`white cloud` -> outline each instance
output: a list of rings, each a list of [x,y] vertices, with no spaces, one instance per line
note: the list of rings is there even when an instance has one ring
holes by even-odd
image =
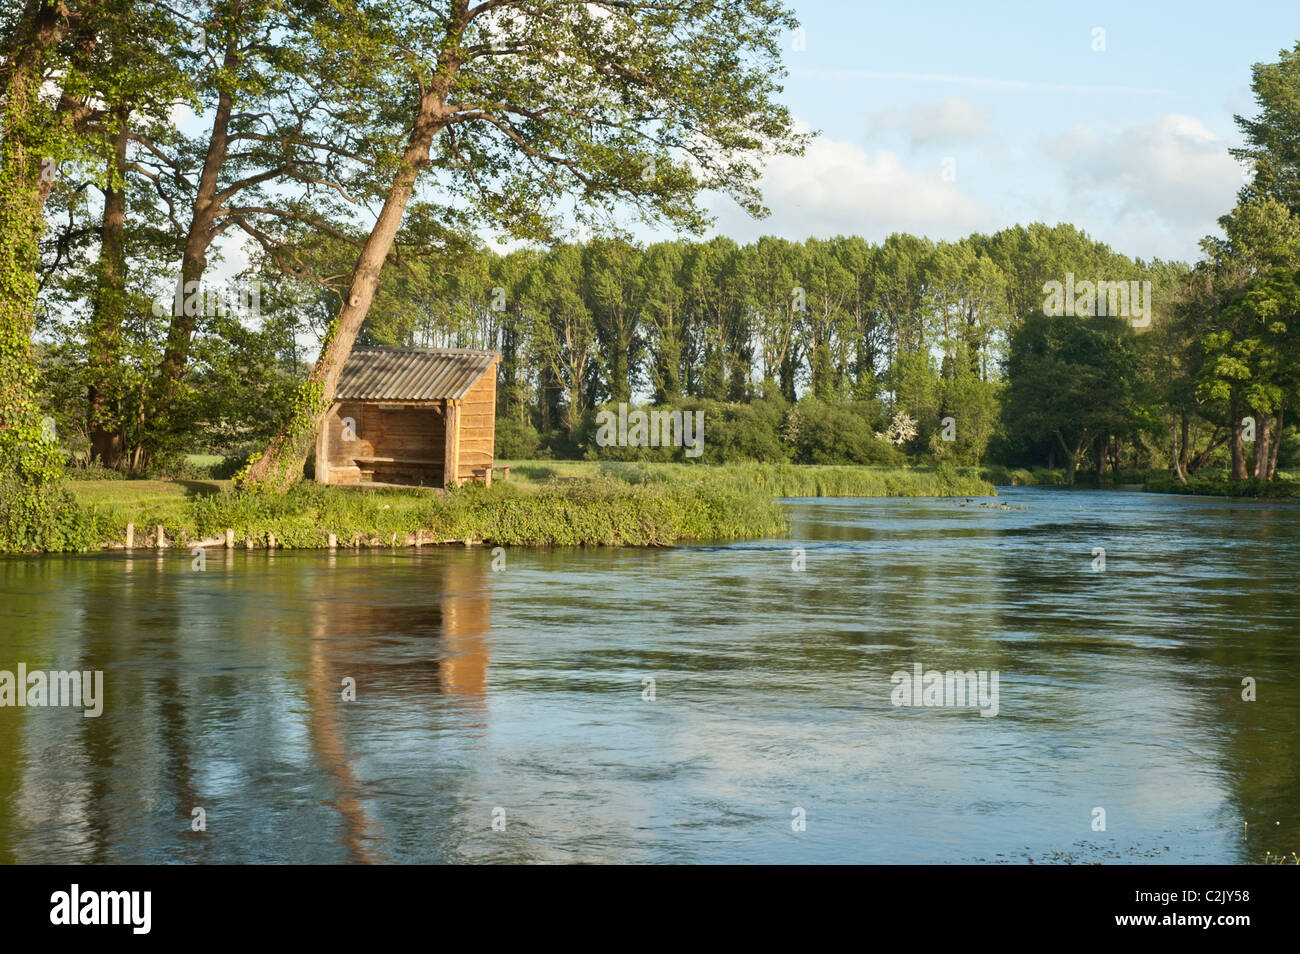
[[[987,130],[991,113],[989,108],[977,105],[964,97],[950,96],[938,100],[926,102],[904,109],[891,109],[877,114],[871,125],[876,132],[898,130],[907,136],[913,149],[929,146],[967,143],[982,137]]]
[[[1227,153],[1228,144],[1195,117],[1167,113],[1147,123],[1122,129],[1077,124],[1045,145],[1046,153],[1060,165],[1066,179],[1066,188],[1074,202],[1103,203],[1121,220],[1139,218],[1154,226],[1159,219],[1172,228],[1195,227],[1206,231],[1235,204],[1235,193],[1243,183],[1241,166]]]
[[[946,180],[939,162],[931,168],[909,169],[888,150],[868,153],[854,143],[816,138],[802,157],[777,156],[768,162],[761,186],[765,203],[773,212],[767,219],[752,220],[727,199],[715,202],[716,232],[745,242],[768,233],[796,240],[853,233],[876,241],[896,231],[953,239],[988,226],[992,218],[986,207],[959,191],[960,169],[954,182]]]

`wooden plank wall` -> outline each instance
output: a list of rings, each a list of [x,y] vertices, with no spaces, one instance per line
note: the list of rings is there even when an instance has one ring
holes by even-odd
[[[474,479],[473,469],[493,466],[494,458],[497,364],[493,362],[464,398],[459,409],[459,424],[460,428],[458,477],[463,480]]]
[[[328,462],[331,467],[351,467],[358,457],[399,457],[437,461],[432,465],[392,464],[358,464],[364,469],[374,469],[374,481],[401,483],[422,483],[427,486],[441,486],[443,478],[444,421],[441,408],[433,405],[385,406],[378,402],[342,401],[334,404],[322,425],[328,445]],[[355,422],[355,441],[343,441],[343,418],[352,418]]]
[[[350,466],[355,456],[364,455],[374,455],[373,445],[363,439],[365,423],[365,406],[360,402],[335,402],[326,419],[327,436],[329,452],[329,462],[331,466]],[[351,417],[355,422],[354,430],[357,441],[344,441],[342,436],[343,426],[343,418]]]

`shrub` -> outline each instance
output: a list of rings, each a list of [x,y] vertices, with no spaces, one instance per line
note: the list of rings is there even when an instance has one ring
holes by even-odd
[[[180,480],[203,480],[212,478],[212,465],[199,464],[190,460],[186,454],[176,451],[171,451],[158,456],[146,466],[144,476],[153,479],[164,477]]]
[[[830,404],[807,398],[787,413],[783,427],[783,434],[796,462],[808,464],[873,464],[896,465],[905,462],[905,454],[876,436],[878,426],[883,425],[881,409],[875,402],[857,402],[841,404]]]
[[[702,401],[687,401],[684,406],[689,410],[703,409],[706,423],[703,461],[710,463],[727,463],[739,461],[781,462],[790,460],[790,449],[780,438],[780,427],[788,408],[788,403],[778,394],[774,397],[756,399],[749,404]]]
[[[513,418],[499,418],[495,425],[495,456],[499,459],[513,460],[534,458],[541,445],[541,437],[537,430],[530,423],[520,422]]]
[[[246,451],[241,453],[224,456],[221,460],[210,467],[210,478],[215,479],[231,479],[238,472],[246,466],[254,452]]]
[[[0,552],[66,551],[86,549],[98,543],[97,529],[91,512],[80,504],[68,488],[61,483],[51,483],[39,488],[24,483],[7,474],[0,478]]]

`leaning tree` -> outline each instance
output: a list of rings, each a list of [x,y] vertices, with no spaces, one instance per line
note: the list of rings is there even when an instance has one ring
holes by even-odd
[[[239,477],[240,485],[282,491],[299,480],[318,424],[334,395],[339,375],[370,308],[385,260],[399,235],[408,206],[435,207],[425,195],[436,196],[445,221],[520,239],[545,240],[564,222],[592,223],[622,207],[646,220],[698,231],[709,221],[699,199],[706,190],[728,195],[753,215],[764,214],[758,183],[764,158],[776,153],[799,154],[806,140],[780,102],[781,47],[798,23],[779,0],[381,0],[353,0],[322,5],[316,42],[334,46],[372,89],[384,84],[390,92],[375,110],[401,110],[405,139],[391,157],[388,187],[356,261],[346,295],[281,431]]]

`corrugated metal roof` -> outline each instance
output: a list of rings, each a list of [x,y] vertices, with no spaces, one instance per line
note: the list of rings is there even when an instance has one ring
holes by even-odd
[[[336,396],[338,400],[435,400],[463,398],[472,387],[501,356],[499,352],[465,349],[393,348],[356,348],[348,357],[339,380]]]

